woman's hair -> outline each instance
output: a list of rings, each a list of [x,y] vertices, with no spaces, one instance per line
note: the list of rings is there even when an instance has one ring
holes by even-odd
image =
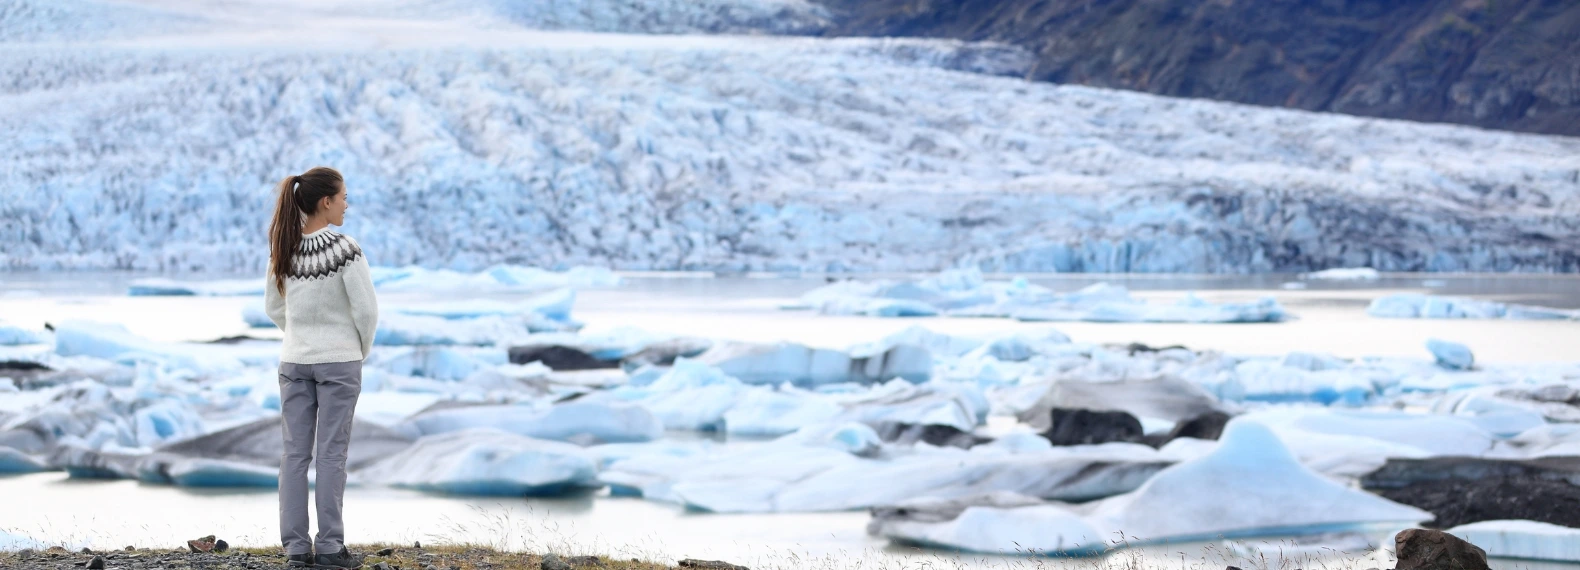
[[[321,199],[336,196],[344,186],[343,177],[338,171],[327,167],[315,167],[300,175],[288,176],[279,183],[276,209],[269,229],[270,245],[270,265],[278,291],[284,295],[284,279],[290,270],[293,257],[300,245],[305,218],[316,213]]]

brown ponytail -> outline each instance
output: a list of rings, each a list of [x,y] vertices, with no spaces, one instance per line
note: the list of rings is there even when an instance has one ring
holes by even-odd
[[[322,199],[335,196],[344,186],[343,178],[338,171],[327,167],[315,167],[300,175],[286,177],[278,184],[276,209],[269,228],[270,248],[270,267],[274,277],[274,284],[281,295],[285,294],[284,279],[291,267],[292,259],[302,240],[301,230],[307,216],[315,214]]]

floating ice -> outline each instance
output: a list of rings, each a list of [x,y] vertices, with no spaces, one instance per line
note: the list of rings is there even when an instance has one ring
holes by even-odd
[[[47,470],[49,466],[41,460],[15,449],[0,445],[0,474],[30,473]]]
[[[1580,319],[1580,311],[1559,309],[1529,305],[1513,304],[1459,297],[1426,295],[1415,293],[1401,293],[1374,299],[1367,309],[1368,315],[1385,318],[1472,319],[1560,320]]]
[[[1129,544],[1314,533],[1418,523],[1433,518],[1431,513],[1395,503],[1336,482],[1303,466],[1266,425],[1237,419],[1230,423],[1215,449],[1206,455],[1165,468],[1133,491],[1074,509],[1058,505],[974,505],[961,510],[959,516],[940,520],[879,510],[871,530],[881,536],[979,552],[1012,553],[1030,548],[1042,553],[1084,553],[1099,547],[1108,537],[1123,533]],[[1011,528],[1049,529],[1032,537]],[[1007,533],[973,532],[973,529],[997,529]],[[970,513],[970,520],[955,522]]]
[[[1483,549],[1489,557],[1517,558],[1531,560],[1549,560],[1569,562],[1580,562],[1580,530],[1547,523],[1525,520],[1493,520],[1473,523],[1450,528],[1446,531]]]
[[[37,344],[44,344],[52,342],[52,336],[44,330],[35,330],[5,323],[4,321],[0,321],[0,346],[11,346]]]
[[[410,447],[359,472],[358,477],[365,481],[421,490],[464,495],[521,496],[553,495],[576,489],[596,486],[597,467],[591,455],[581,447],[556,441],[545,441],[494,429],[483,428],[456,431],[423,437]]]
[[[683,458],[646,455],[614,463],[599,477],[619,493],[684,504],[692,508],[717,512],[798,512],[848,510],[888,504],[919,496],[962,497],[997,491],[1011,491],[1048,498],[1082,500],[1103,497],[1133,489],[1170,462],[1141,445],[1138,450],[1105,448],[1015,453],[983,447],[981,452],[929,447],[873,449],[865,430],[838,423],[810,427],[765,445],[744,450],[728,450]]]
[[[427,269],[416,266],[393,268],[374,268],[372,276],[377,290],[381,292],[466,293],[489,293],[534,291],[555,288],[578,287],[605,287],[619,285],[620,279],[606,268],[588,267],[575,267],[563,273],[556,273],[537,268],[512,265],[496,265],[478,273],[466,273],[443,269]]]
[[[986,282],[978,270],[951,270],[914,282],[877,281],[873,282],[846,281],[821,287],[805,293],[798,301],[783,306],[788,309],[815,309],[825,314],[878,316],[882,317],[947,315],[986,317],[1009,317],[1024,321],[1166,322],[1279,322],[1287,317],[1282,308],[1272,297],[1250,303],[1212,304],[1190,296],[1173,305],[1150,304],[1132,297],[1124,287],[1096,284],[1071,293],[1058,294],[1020,279],[1007,282]]]
[[[1474,363],[1474,357],[1470,349],[1464,344],[1436,339],[1429,339],[1426,344],[1427,349],[1433,354],[1438,365],[1451,370],[1470,370]]]
[[[662,422],[645,408],[627,404],[613,404],[585,403],[573,401],[540,409],[529,406],[505,405],[482,405],[443,409],[421,413],[402,423],[400,428],[421,435],[431,435],[475,428],[495,428],[526,437],[583,443],[605,442],[610,443],[654,441],[663,435]]]
[[[265,282],[264,278],[250,279],[199,281],[181,281],[165,278],[147,278],[133,280],[128,289],[128,295],[133,296],[260,296],[264,294]]]
[[[1302,277],[1309,280],[1368,281],[1377,280],[1381,277],[1380,272],[1375,269],[1364,267],[1356,268],[1336,268],[1318,271],[1304,274]]]
[[[791,343],[764,345],[741,343],[718,343],[696,358],[700,361],[719,367],[724,372],[749,384],[778,384],[788,382],[802,387],[848,382],[869,383],[886,381],[898,377],[913,382],[924,382],[930,377],[933,364],[932,354],[922,347],[902,344],[890,346],[881,352],[872,354],[851,353]]]

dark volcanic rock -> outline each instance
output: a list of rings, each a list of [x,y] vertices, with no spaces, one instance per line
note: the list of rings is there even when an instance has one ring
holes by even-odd
[[[619,361],[599,359],[578,348],[560,345],[527,345],[510,347],[508,353],[510,362],[516,364],[525,364],[538,361],[554,370],[585,370],[619,368]]]
[[[991,438],[980,437],[952,426],[931,424],[910,424],[899,422],[884,422],[872,426],[884,442],[911,445],[921,441],[936,446],[950,446],[967,449],[975,445],[992,441]]]
[[[1572,135],[1580,134],[1580,33],[1580,4],[1569,0],[1514,0],[1494,2],[1362,0],[1311,2],[1207,2],[1180,0],[818,0],[836,14],[832,35],[941,37],[1004,42],[1032,50],[1037,61],[1027,74],[1032,79],[1136,90],[1165,95],[1423,121],[1460,123],[1500,129]]]
[[[1165,443],[1181,437],[1187,437],[1208,440],[1217,440],[1221,435],[1226,425],[1231,418],[1228,414],[1220,411],[1211,411],[1176,425],[1166,438]]]
[[[1141,424],[1137,418],[1128,413],[1119,411],[1097,411],[1082,409],[1053,408],[1050,413],[1051,427],[1042,435],[1054,445],[1070,445],[1093,444],[1112,442],[1139,442],[1144,434]]]
[[[692,568],[700,570],[750,570],[748,567],[736,565],[731,563],[720,561],[685,559],[680,561],[678,565],[683,568]]]
[[[1580,457],[1559,457],[1528,460],[1504,460],[1452,457],[1424,459],[1391,459],[1383,467],[1361,478],[1363,488],[1391,500],[1430,511],[1437,517],[1426,526],[1445,528],[1487,520],[1523,519],[1580,528]]]
[[[1486,554],[1483,549],[1445,532],[1423,529],[1407,529],[1396,534],[1396,554],[1397,562],[1394,570],[1489,570]]]

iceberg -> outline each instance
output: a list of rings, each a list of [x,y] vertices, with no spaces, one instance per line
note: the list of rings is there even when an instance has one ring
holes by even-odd
[[[1104,538],[1122,533],[1128,545],[1199,540],[1322,533],[1356,529],[1379,529],[1414,524],[1434,518],[1430,513],[1342,485],[1302,465],[1269,427],[1251,421],[1233,420],[1212,452],[1160,470],[1134,491],[1078,506],[996,499],[968,501],[953,508],[932,508],[914,516],[904,509],[876,510],[871,532],[891,539],[986,553],[1088,554],[1105,547]],[[1028,537],[1026,529],[1047,530]],[[979,532],[975,529],[990,529],[1004,532]]]
[[[1285,320],[1287,315],[1281,306],[1270,296],[1251,303],[1213,304],[1191,295],[1172,305],[1153,304],[1133,298],[1126,288],[1102,283],[1089,286],[1075,292],[1060,294],[1018,278],[1007,282],[986,281],[977,269],[950,270],[918,281],[846,281],[823,286],[803,294],[799,300],[780,306],[786,309],[814,309],[824,314],[894,317],[949,315],[967,317],[1007,317],[1030,322],[1088,321],[1093,322],[1174,322],[1199,323],[1274,322]]]
[[[849,510],[883,505],[921,496],[954,498],[1007,490],[1036,497],[1070,500],[1096,499],[1134,489],[1159,470],[1172,463],[1144,446],[1133,448],[1030,449],[1020,453],[1007,453],[1005,449],[979,445],[969,451],[952,448],[883,446],[870,426],[840,422],[809,427],[764,445],[744,450],[726,450],[682,458],[650,455],[614,462],[599,477],[619,494],[683,504],[690,508],[713,512],[804,512]]]
[[[1381,275],[1378,270],[1366,267],[1358,267],[1356,268],[1334,268],[1302,274],[1302,278],[1310,280],[1357,281],[1374,281],[1380,279]]]
[[[48,470],[48,465],[43,461],[21,451],[4,446],[0,446],[0,474],[15,474],[30,473]]]
[[[1461,297],[1427,295],[1415,293],[1402,293],[1383,297],[1373,300],[1366,311],[1370,316],[1382,318],[1472,319],[1552,320],[1580,320],[1580,311],[1480,300]]]
[[[1525,520],[1493,520],[1462,525],[1451,528],[1446,531],[1483,549],[1489,557],[1515,558],[1530,560],[1548,560],[1568,562],[1580,562],[1580,530],[1547,523]]]
[[[358,477],[364,481],[426,491],[463,495],[508,496],[534,496],[555,495],[582,488],[596,487],[597,466],[589,453],[579,446],[561,442],[535,439],[495,429],[477,428],[430,435],[420,438],[410,447],[358,472]]]
[[[13,346],[37,344],[46,344],[52,342],[52,335],[43,330],[35,330],[5,323],[4,321],[0,321],[0,346]]]
[[[572,401],[550,406],[545,409],[522,405],[480,405],[443,409],[420,413],[397,426],[397,430],[424,436],[476,428],[493,428],[531,438],[582,443],[622,443],[655,441],[663,435],[663,423],[646,408],[630,404],[582,402]]]
[[[1470,349],[1463,344],[1434,338],[1427,340],[1426,347],[1434,356],[1438,365],[1450,370],[1468,370],[1472,368],[1474,363],[1474,356]]]
[[[902,344],[890,346],[881,352],[870,354],[852,353],[791,343],[765,345],[742,343],[718,343],[696,357],[698,361],[716,366],[729,375],[749,384],[779,384],[788,382],[803,387],[850,382],[867,384],[899,378],[912,382],[924,382],[931,376],[933,361],[931,353],[922,347]]]
[[[165,278],[146,278],[133,280],[129,285],[127,295],[132,296],[263,296],[266,283],[263,278],[251,279],[200,281],[182,281]]]

